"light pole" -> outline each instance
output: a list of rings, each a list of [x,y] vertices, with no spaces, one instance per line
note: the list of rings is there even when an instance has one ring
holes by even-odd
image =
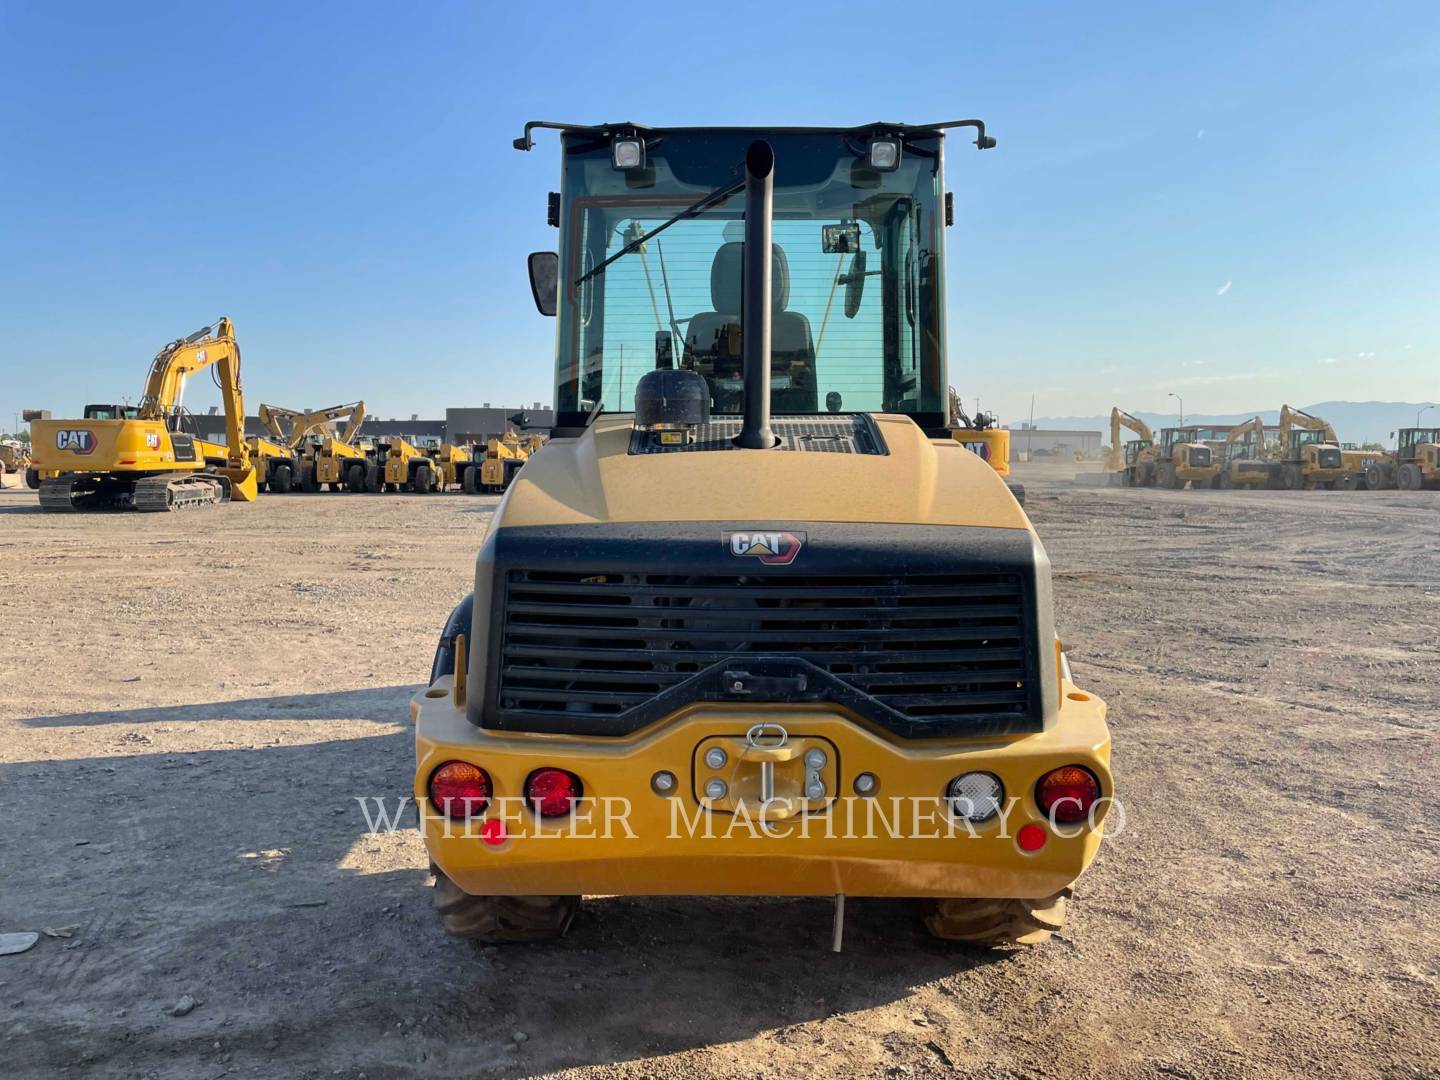
[[[1433,403],[1422,407],[1421,409],[1417,410],[1416,421],[1416,427],[1420,427],[1420,416],[1426,411],[1435,407]]]
[[[1167,395],[1176,398],[1179,403],[1179,426],[1184,426],[1184,410],[1183,397],[1176,393],[1170,391]]]

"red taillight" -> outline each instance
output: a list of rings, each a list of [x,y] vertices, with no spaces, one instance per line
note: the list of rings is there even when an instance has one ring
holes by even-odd
[[[492,792],[490,778],[484,770],[466,762],[450,761],[443,764],[432,773],[428,788],[430,801],[440,812],[453,819],[463,819],[479,815],[486,809]]]
[[[1021,827],[1017,834],[1017,844],[1024,851],[1033,853],[1043,847],[1046,842],[1047,836],[1043,827],[1035,823],[1029,823]]]
[[[582,796],[582,786],[578,776],[568,771],[556,768],[546,767],[532,772],[525,783],[525,796],[527,804],[543,818],[561,817],[571,813],[576,801]]]
[[[1072,824],[1086,820],[1091,808],[1100,795],[1100,785],[1095,776],[1086,768],[1075,765],[1066,765],[1043,775],[1036,787],[1036,800],[1042,812],[1057,823]]]

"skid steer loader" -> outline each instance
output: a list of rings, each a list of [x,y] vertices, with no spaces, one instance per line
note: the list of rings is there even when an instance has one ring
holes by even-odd
[[[947,429],[942,146],[946,128],[974,127],[979,148],[994,146],[979,120],[937,124],[762,130],[530,124],[516,146],[528,150],[535,127],[560,128],[565,182],[551,221],[560,227],[560,252],[530,256],[531,286],[541,314],[557,316],[556,426],[501,499],[475,565],[474,590],[445,623],[428,687],[412,700],[417,757],[414,781],[441,919],[451,934],[491,941],[531,941],[564,934],[584,894],[834,896],[837,945],[845,897],[917,897],[933,934],[971,942],[1039,942],[1061,925],[1070,886],[1095,857],[1113,790],[1105,704],[1075,683],[1054,631],[1049,562],[1032,525],[1000,476]],[[850,295],[818,334],[842,286]]]

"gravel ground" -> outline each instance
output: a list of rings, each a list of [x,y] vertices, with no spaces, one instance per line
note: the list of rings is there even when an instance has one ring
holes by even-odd
[[[852,900],[844,954],[828,954],[829,902],[716,899],[592,900],[557,946],[481,950],[445,938],[432,914],[422,846],[413,830],[370,834],[355,797],[408,795],[412,757],[405,702],[426,671],[441,620],[465,591],[493,498],[315,495],[171,516],[41,516],[29,491],[0,491],[0,814],[0,932],[56,930],[23,955],[0,956],[0,1076],[200,1077],[649,1076],[1440,1076],[1440,816],[1434,799],[1440,670],[1440,494],[1140,492],[1069,486],[1058,469],[1024,471],[1032,514],[1054,561],[1059,625],[1080,682],[1109,700],[1126,825],[1079,884],[1069,929],[1045,947],[1015,951],[967,950],[928,940],[905,903]]]

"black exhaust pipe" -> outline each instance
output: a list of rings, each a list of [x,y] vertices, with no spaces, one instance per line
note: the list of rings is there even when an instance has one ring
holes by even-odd
[[[774,155],[771,145],[758,139],[746,151],[746,197],[742,270],[742,350],[745,409],[741,430],[733,441],[738,447],[748,449],[772,449],[779,444],[770,426],[772,312],[772,228]]]

